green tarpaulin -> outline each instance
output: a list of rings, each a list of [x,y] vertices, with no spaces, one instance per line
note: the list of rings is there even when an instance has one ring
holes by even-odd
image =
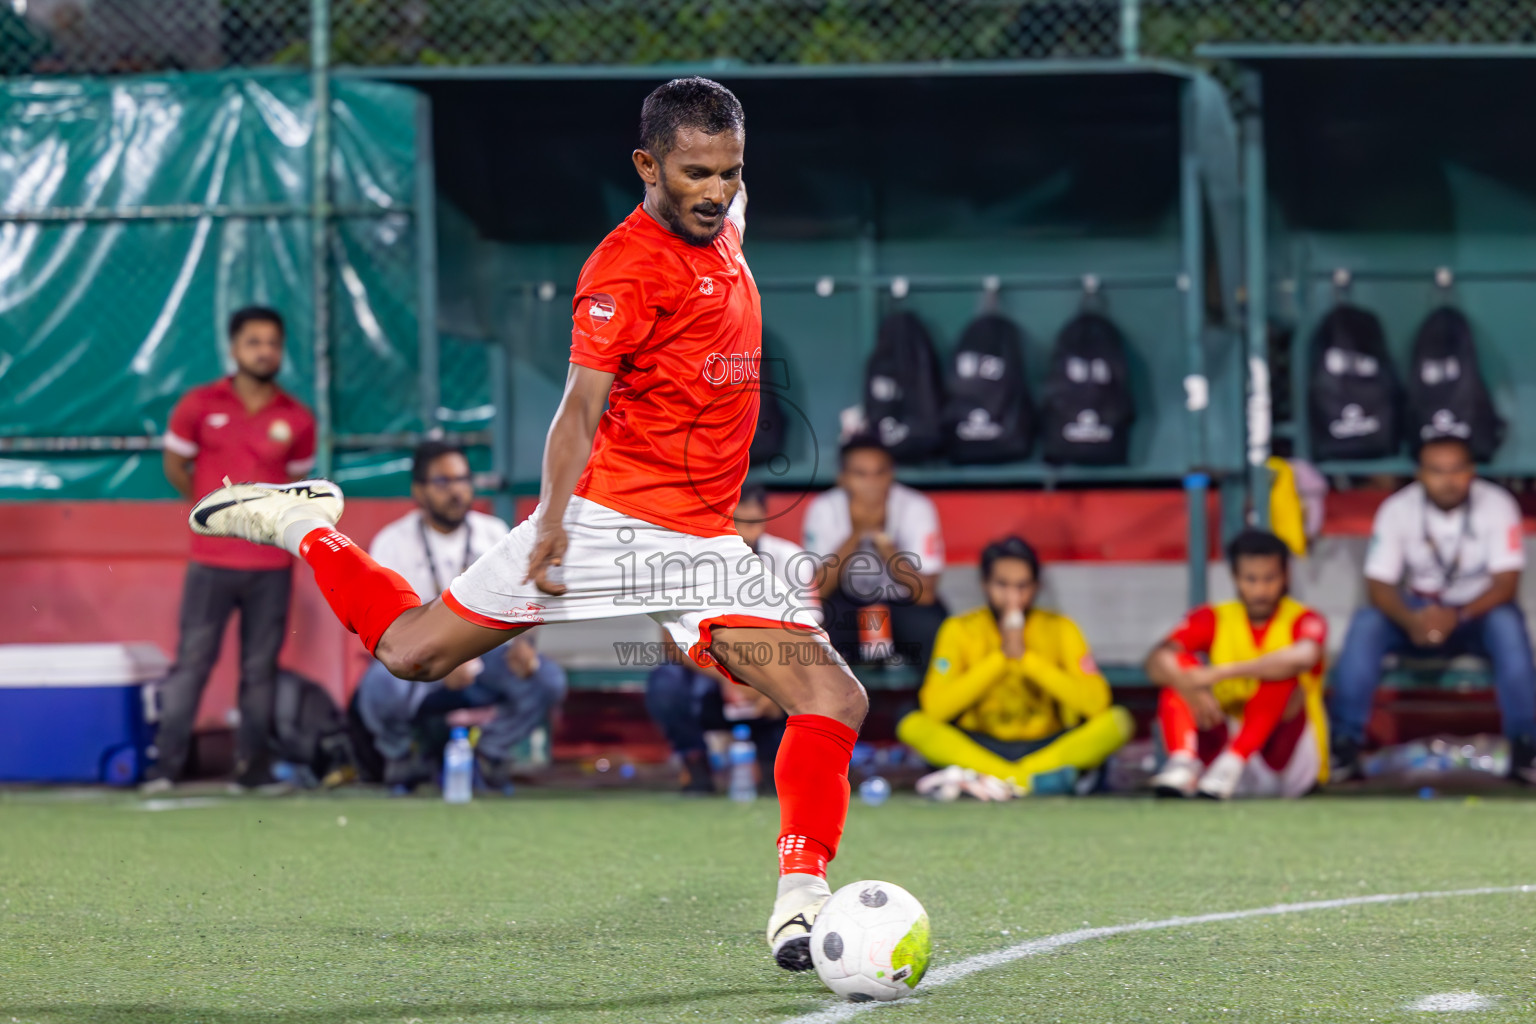
[[[228,372],[225,325],[232,310],[250,303],[272,305],[287,318],[289,345],[281,383],[306,403],[314,403],[314,293],[310,211],[315,114],[308,77],[190,74],[150,78],[18,80],[0,84],[0,225],[0,437],[158,436],[176,399],[188,388]],[[409,88],[343,79],[332,84],[330,186],[335,212],[327,245],[334,432],[342,435],[421,429],[417,382],[417,222],[413,215],[419,94]],[[169,494],[153,453],[74,456],[24,452],[0,459],[0,497],[155,497]]]

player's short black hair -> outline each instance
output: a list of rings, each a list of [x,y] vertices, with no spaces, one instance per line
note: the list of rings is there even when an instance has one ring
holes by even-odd
[[[1281,561],[1282,569],[1288,569],[1290,550],[1286,543],[1272,532],[1253,528],[1242,530],[1227,546],[1227,556],[1230,568],[1236,573],[1238,561],[1241,557],[1278,557]]]
[[[1463,454],[1468,462],[1476,461],[1470,442],[1466,439],[1452,435],[1439,435],[1423,439],[1418,445],[1414,455],[1416,463],[1421,461],[1423,453],[1432,446],[1454,445],[1462,449]]]
[[[427,481],[431,464],[440,457],[451,454],[465,455],[464,449],[459,445],[437,440],[428,440],[419,443],[413,454],[411,476],[413,483],[423,484]]]
[[[849,456],[852,452],[863,450],[877,450],[889,455],[889,451],[880,441],[877,436],[871,433],[857,433],[842,443],[839,453],[839,468],[845,467]]]
[[[755,502],[767,507],[768,491],[763,485],[756,483],[748,483],[742,489],[738,501],[738,505]]]
[[[266,322],[274,324],[282,336],[286,337],[286,327],[282,315],[274,309],[265,306],[253,305],[238,309],[231,315],[228,325],[228,337],[232,342],[246,324],[254,322]]]
[[[1015,534],[991,542],[985,547],[981,555],[981,573],[983,581],[989,580],[994,566],[1000,559],[1009,558],[1023,560],[1029,567],[1033,578],[1038,582],[1040,565],[1037,551],[1026,541]]]
[[[727,132],[744,131],[744,110],[732,91],[714,81],[697,75],[669,81],[652,91],[643,103],[639,130],[640,146],[660,161],[673,149],[679,129],[693,129],[712,136]]]

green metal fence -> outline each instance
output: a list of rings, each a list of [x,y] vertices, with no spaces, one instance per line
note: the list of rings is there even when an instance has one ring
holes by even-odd
[[[286,90],[305,82],[319,116],[299,115],[303,155],[291,188],[265,200],[255,192],[190,199],[173,189],[156,201],[126,195],[0,205],[0,250],[32,231],[23,276],[46,268],[50,246],[96,246],[99,251],[193,253],[200,232],[216,234],[211,252],[254,251],[261,233],[268,251],[295,256],[286,266],[110,257],[90,265],[92,302],[119,311],[118,319],[80,317],[67,351],[98,360],[120,353],[128,366],[160,323],[139,296],[178,294],[177,268],[191,266],[193,295],[202,274],[226,275],[203,293],[261,297],[262,278],[287,275],[308,297],[296,314],[297,344],[288,382],[318,407],[326,439],[339,442],[334,472],[368,478],[399,464],[400,445],[427,429],[483,433],[492,421],[491,354],[478,341],[438,335],[432,245],[435,198],[425,146],[394,154],[393,166],[413,171],[382,186],[350,172],[368,168],[329,95],[342,82],[359,76],[392,79],[533,73],[600,75],[604,67],[744,67],[988,62],[1169,61],[1199,64],[1236,89],[1236,71],[1209,44],[1536,44],[1536,5],[1513,0],[676,0],[0,0],[0,74],[9,78],[11,114],[0,121],[0,180],[48,163],[16,158],[27,138],[27,104],[53,86],[111,92],[112,76],[246,68],[240,78]],[[44,393],[86,362],[21,371],[28,349],[0,346],[0,377],[37,381],[33,420],[0,425],[0,496],[14,477],[24,493],[64,464],[26,461],[29,453],[143,449],[144,460],[80,457],[63,491],[135,493],[134,478],[160,486],[152,465],[154,434],[162,425],[170,393],[137,392],[117,406],[84,387],[60,404]],[[33,285],[16,277],[0,288],[5,327],[55,334],[73,306],[20,301]],[[219,307],[211,300],[190,319],[178,317],[163,354],[189,342],[188,329],[216,338]],[[181,361],[188,373],[218,370],[216,349],[204,347]],[[424,120],[400,137],[431,137]]]
[[[0,74],[93,74],[272,66],[309,67],[317,22],[327,27],[326,64],[369,67],[659,64],[683,62],[842,63],[1137,57],[1189,60],[1199,44],[1216,42],[1327,43],[1524,43],[1536,41],[1536,8],[1517,0],[963,0],[402,0],[6,0],[0,7]]]

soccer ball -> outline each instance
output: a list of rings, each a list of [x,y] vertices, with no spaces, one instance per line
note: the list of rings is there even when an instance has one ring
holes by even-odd
[[[845,885],[830,897],[818,915],[811,931],[811,950],[814,967],[823,983],[833,992],[854,1001],[892,1000],[912,992],[929,966],[931,948],[929,920],[923,906],[904,888],[884,881],[868,880]]]

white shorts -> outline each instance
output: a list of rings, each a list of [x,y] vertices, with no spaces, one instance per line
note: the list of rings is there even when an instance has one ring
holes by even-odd
[[[1261,750],[1248,759],[1233,796],[1240,798],[1298,798],[1306,795],[1318,785],[1322,764],[1316,726],[1308,720],[1288,760],[1278,768],[1270,765]],[[1240,727],[1240,721],[1233,720],[1229,725],[1230,735],[1235,735]]]
[[[821,657],[830,653],[812,603],[814,562],[785,573],[804,584],[797,591],[776,577],[738,535],[699,537],[649,523],[574,495],[563,517],[569,543],[561,564],[549,576],[567,587],[564,595],[548,595],[524,579],[543,512],[543,505],[451,583],[442,600],[466,621],[498,629],[645,614],[664,627],[672,641],[701,666],[714,664],[708,653],[711,628],[746,627],[785,629],[792,633],[758,645],[754,657]],[[794,650],[780,650],[780,643],[794,644]]]

